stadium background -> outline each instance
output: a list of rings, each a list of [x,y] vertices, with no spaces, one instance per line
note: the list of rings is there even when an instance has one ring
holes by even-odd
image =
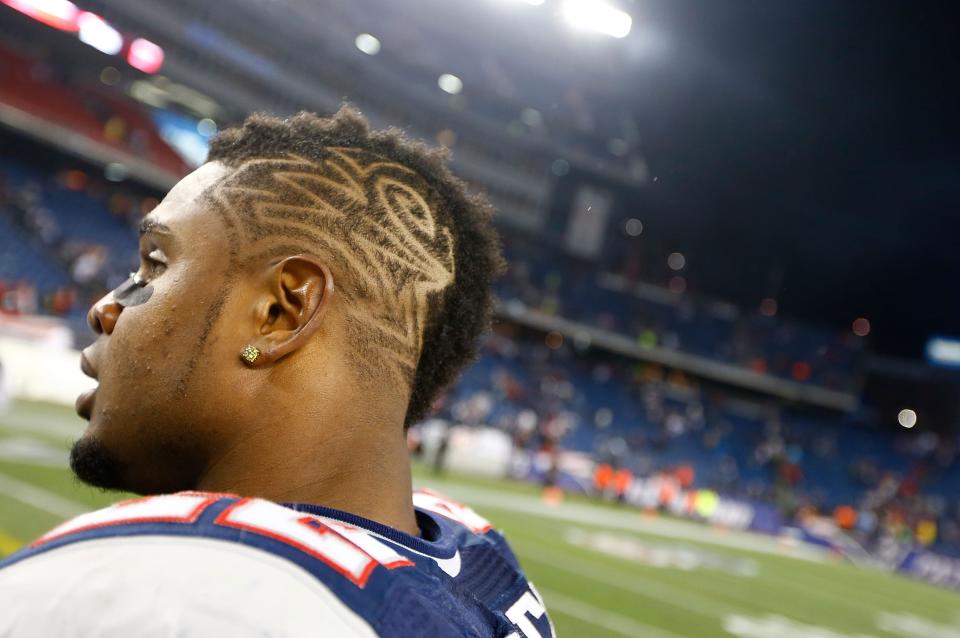
[[[960,636],[955,588],[960,586],[960,467],[957,460],[960,297],[952,292],[957,278],[958,94],[941,67],[957,52],[957,21],[948,8],[908,3],[605,2],[585,0],[237,1],[226,3],[0,0],[0,405],[0,555],[9,553],[67,516],[120,498],[77,485],[66,470],[66,451],[83,426],[67,405],[84,384],[75,353],[91,339],[84,318],[89,303],[127,277],[136,260],[133,229],[173,182],[203,160],[208,137],[252,112],[332,111],[349,99],[377,126],[392,125],[451,149],[455,171],[494,202],[511,269],[498,286],[498,320],[478,362],[410,435],[417,480],[463,500],[504,528],[548,604],[561,636]]]

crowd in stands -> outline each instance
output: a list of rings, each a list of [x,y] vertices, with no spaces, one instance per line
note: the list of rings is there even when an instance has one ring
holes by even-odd
[[[815,384],[837,390],[855,392],[858,385],[858,365],[864,346],[864,340],[852,334],[792,323],[780,317],[765,316],[759,311],[742,311],[731,305],[640,282],[638,277],[608,272],[602,273],[536,241],[508,235],[505,243],[506,253],[511,266],[498,291],[504,302],[514,301],[546,314],[575,320],[635,339],[640,346],[666,348],[740,366],[761,374],[767,374],[797,382]]]
[[[957,435],[884,429],[835,414],[804,413],[768,399],[738,396],[735,390],[702,383],[682,373],[603,352],[553,333],[545,336],[505,323],[485,343],[482,359],[469,370],[444,403],[442,415],[453,423],[491,424],[509,433],[516,446],[529,450],[560,448],[584,452],[618,472],[624,490],[631,476],[671,475],[683,487],[710,488],[723,495],[776,505],[789,521],[815,515],[831,517],[867,548],[875,551],[885,544],[918,545],[960,555],[960,467]]]
[[[642,294],[655,286],[630,286],[625,278],[601,274],[539,244],[508,233],[505,248],[511,266],[496,290],[503,301],[551,315],[560,316],[629,337],[643,347],[660,347],[737,365],[755,372],[846,391],[855,391],[861,338],[793,324],[777,319],[661,289],[658,295]],[[13,242],[2,251],[9,265],[0,264],[0,284],[4,291],[15,289],[17,294],[7,297],[6,308],[27,311],[38,307],[58,316],[67,314],[125,278],[134,262],[131,227],[158,202],[147,192],[135,193],[75,168],[48,172],[9,162],[0,163],[0,204],[6,212],[0,224],[13,225],[5,235],[27,234],[29,242]],[[27,282],[15,276],[18,268],[30,273],[35,280]]]
[[[136,264],[135,227],[142,215],[158,203],[156,198],[91,176],[90,172],[75,168],[49,171],[29,167],[23,164],[0,160],[0,311],[17,314],[33,314],[38,312],[69,318],[81,327],[88,305],[121,282]]]

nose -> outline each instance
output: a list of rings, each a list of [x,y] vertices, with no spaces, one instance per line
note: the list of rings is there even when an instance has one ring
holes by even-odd
[[[114,300],[112,292],[104,296],[91,307],[87,314],[87,322],[90,328],[98,335],[103,334],[108,335],[112,334],[118,319],[123,309],[121,305]]]

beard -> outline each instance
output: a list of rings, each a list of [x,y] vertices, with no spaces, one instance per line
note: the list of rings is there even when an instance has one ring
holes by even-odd
[[[91,486],[107,490],[121,490],[125,489],[123,478],[124,474],[124,465],[110,452],[99,438],[87,436],[79,439],[74,443],[70,451],[70,468],[79,480]]]

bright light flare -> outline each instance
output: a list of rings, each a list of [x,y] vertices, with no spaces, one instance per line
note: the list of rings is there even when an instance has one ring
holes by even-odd
[[[88,12],[82,12],[77,19],[79,30],[78,38],[86,44],[108,55],[117,55],[123,47],[123,39],[121,34],[98,15]]]
[[[624,38],[630,33],[632,25],[632,17],[627,13],[599,0],[565,0],[561,8],[561,13],[570,26],[578,29],[597,32],[617,38]]]
[[[63,31],[74,32],[78,30],[77,19],[79,11],[75,5],[68,0],[0,0],[0,4],[6,5],[46,25]]]
[[[871,331],[871,325],[868,319],[861,317],[855,319],[852,325],[852,330],[855,335],[859,337],[865,337],[869,335]]]
[[[128,63],[135,68],[145,73],[152,74],[158,72],[163,65],[164,57],[164,52],[162,48],[154,43],[143,38],[137,38],[131,44],[127,56]]]
[[[197,124],[197,132],[202,136],[208,138],[213,136],[217,132],[218,128],[216,122],[210,118],[202,118]]]
[[[438,77],[438,86],[444,91],[450,94],[459,94],[463,87],[462,80],[456,76],[448,73],[445,73]]]
[[[926,349],[927,356],[932,362],[944,365],[953,366],[960,366],[960,340],[941,337],[934,337],[928,341]]]
[[[898,413],[898,423],[905,428],[913,428],[917,422],[917,415],[915,411],[906,407]]]
[[[368,55],[375,55],[381,50],[381,44],[378,38],[368,33],[360,33],[355,39],[355,46],[362,52]]]

